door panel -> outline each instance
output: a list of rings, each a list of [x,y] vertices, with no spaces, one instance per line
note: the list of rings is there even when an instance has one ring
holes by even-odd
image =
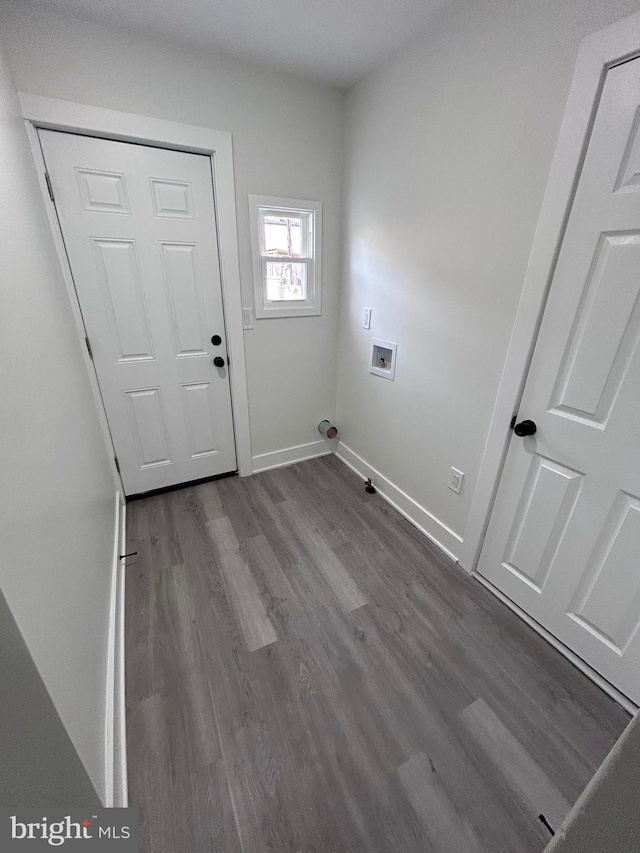
[[[103,212],[129,214],[130,210],[127,194],[124,175],[120,173],[112,173],[96,170],[75,168],[81,195],[85,210]]]
[[[218,453],[218,441],[212,383],[208,382],[181,385],[189,451],[192,458]]]
[[[157,178],[150,178],[155,215],[159,217],[190,219],[194,218],[191,184],[185,182],[164,180]]]
[[[640,201],[638,122],[640,103],[640,60],[631,61],[608,72],[520,407],[520,417],[536,421],[537,433],[522,439],[513,434],[478,567],[480,573],[632,700],[640,704],[640,464]]]
[[[582,474],[536,454],[533,458],[505,552],[504,561],[514,573],[518,574],[539,592],[545,583],[572,514],[580,490]]]
[[[207,337],[204,321],[205,312],[202,298],[203,288],[197,269],[197,245],[191,244],[161,243],[162,264],[172,331],[174,352],[177,357],[199,355],[207,357]]]
[[[551,408],[580,418],[595,425],[603,426],[608,418],[637,344],[640,331],[640,278],[637,273],[640,268],[640,233],[602,234],[597,247],[591,273],[586,284],[556,385]]]
[[[632,496],[619,492],[599,536],[570,608],[570,615],[579,623],[583,623],[619,654],[623,653],[631,641],[640,621],[640,579],[638,545],[640,541],[640,501]]]
[[[640,190],[640,107],[635,112],[635,119],[632,125],[615,188],[613,192],[632,192]]]
[[[165,412],[160,387],[125,392],[131,429],[135,445],[138,464],[141,469],[159,465],[169,464],[173,461],[171,456]]]
[[[213,366],[213,358],[226,352],[213,191],[209,159],[203,156],[41,129],[39,135],[54,192],[55,203],[93,356],[107,417],[128,496],[236,470],[236,463],[228,370]],[[214,348],[210,337],[220,334],[223,345]]]
[[[143,292],[135,242],[118,240],[91,239],[99,287],[116,360],[123,361],[138,359],[153,359],[147,309]]]

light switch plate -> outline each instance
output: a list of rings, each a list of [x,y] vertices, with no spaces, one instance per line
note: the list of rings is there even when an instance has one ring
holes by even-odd
[[[242,321],[244,329],[254,329],[253,310],[250,308],[242,308]]]
[[[362,328],[369,330],[371,326],[371,308],[363,308],[362,323]]]
[[[455,493],[460,494],[461,492],[464,480],[464,473],[451,466],[448,484],[448,488],[455,492]]]

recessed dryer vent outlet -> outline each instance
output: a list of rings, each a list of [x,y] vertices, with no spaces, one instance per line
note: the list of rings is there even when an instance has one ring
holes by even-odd
[[[372,339],[372,346],[369,372],[390,380],[394,380],[395,376],[396,358],[397,344],[392,342],[376,339]]]

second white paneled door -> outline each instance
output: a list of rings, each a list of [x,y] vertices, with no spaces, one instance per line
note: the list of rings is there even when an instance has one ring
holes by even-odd
[[[537,422],[537,431],[527,436],[532,424],[519,424],[511,443],[478,568],[478,571],[631,700],[640,701],[640,58],[613,68],[608,72],[520,408],[521,417]]]
[[[211,168],[208,156],[40,129],[39,134],[65,244],[126,493],[132,495],[233,471],[236,463]]]

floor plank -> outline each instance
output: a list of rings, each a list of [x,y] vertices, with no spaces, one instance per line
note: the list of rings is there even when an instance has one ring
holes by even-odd
[[[529,753],[525,750],[514,735],[510,732],[484,700],[479,699],[462,712],[463,723],[477,740],[498,773],[503,776],[506,784],[517,791],[520,797],[530,806],[532,813],[542,813],[552,826],[558,827],[569,813],[570,805],[552,783]]]
[[[292,528],[296,530],[309,553],[313,555],[315,565],[322,575],[337,601],[346,612],[356,609],[368,603],[341,561],[337,558],[328,544],[313,523],[304,516],[293,502],[285,501],[281,505],[281,509]]]
[[[140,552],[127,568],[126,591],[128,752],[131,801],[140,808],[143,853],[219,852],[224,853],[473,853],[501,851],[540,853],[549,839],[538,813],[555,823],[577,797],[627,722],[628,715],[487,591],[452,562],[377,495],[367,495],[360,480],[333,456],[241,479],[229,478],[133,502],[128,509],[128,549]]]
[[[253,651],[277,641],[277,636],[269,617],[255,581],[242,554],[231,523],[228,518],[219,518],[206,523],[207,530],[210,534],[214,546],[218,551],[229,594],[232,601],[249,651]]]
[[[488,853],[459,805],[452,799],[444,788],[433,763],[423,754],[418,754],[400,766],[398,772],[408,798],[416,812],[422,820],[426,834],[435,850],[463,851],[467,853]]]

